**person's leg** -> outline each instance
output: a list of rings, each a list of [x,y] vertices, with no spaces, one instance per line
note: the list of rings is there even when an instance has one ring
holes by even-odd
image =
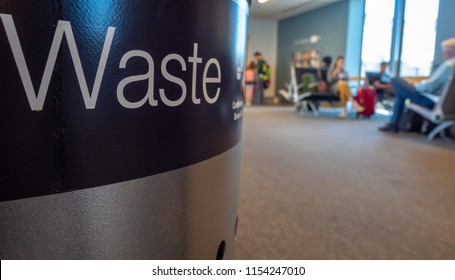
[[[352,97],[352,95],[348,86],[346,82],[342,81],[339,81],[337,84],[337,92],[338,90],[341,105],[345,107],[348,99],[350,97]]]
[[[339,81],[337,84],[337,90],[340,100],[340,102],[343,108],[343,110],[340,114],[339,117],[341,118],[345,118],[347,115],[346,103],[350,95],[351,97],[352,95],[348,86],[346,82],[342,81]]]
[[[245,87],[245,105],[247,106],[251,106],[253,97],[254,84],[246,84]]]
[[[431,100],[426,97],[422,95],[410,84],[401,78],[396,77],[392,79],[392,85],[395,92],[395,98],[393,111],[390,123],[386,124],[378,129],[385,131],[391,131],[398,132],[398,125],[400,117],[404,108],[405,103],[406,99],[410,99],[414,103],[431,108],[435,105]]]
[[[430,99],[423,95],[419,94],[419,95],[414,97],[410,99],[412,103],[416,103],[417,104],[428,108],[431,109],[434,107],[435,103]]]
[[[352,103],[354,109],[358,112],[364,111],[364,107],[360,106],[357,102],[353,97],[351,91],[347,82],[343,81],[339,81],[337,85],[338,90],[341,103],[344,107],[344,112],[346,112],[346,104],[348,100]]]
[[[395,90],[396,94],[394,105],[393,113],[391,117],[390,123],[395,126],[397,126],[400,117],[404,108],[405,100],[409,98],[410,99],[416,99],[420,95],[414,87],[402,78],[396,77],[392,79],[392,85]]]
[[[259,78],[257,82],[258,82],[258,85],[255,97],[256,101],[257,101],[256,104],[261,105],[263,104],[263,99],[264,83],[263,79]]]

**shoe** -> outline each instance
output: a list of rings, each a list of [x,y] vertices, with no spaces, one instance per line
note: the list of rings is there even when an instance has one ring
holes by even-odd
[[[398,133],[399,131],[399,129],[397,125],[390,123],[386,123],[385,125],[381,126],[378,128],[380,131],[387,132],[393,132]]]
[[[345,111],[341,111],[341,112],[338,117],[338,118],[343,119],[344,119],[348,116],[347,115]]]
[[[353,102],[352,105],[353,109],[357,112],[361,112],[365,110],[365,108],[357,103],[358,102]]]

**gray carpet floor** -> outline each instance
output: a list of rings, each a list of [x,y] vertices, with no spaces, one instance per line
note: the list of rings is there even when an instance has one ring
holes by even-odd
[[[455,144],[439,139],[430,142],[422,135],[407,133],[391,135],[378,132],[377,127],[384,122],[385,118],[359,119],[352,118],[344,120],[336,119],[337,112],[328,110],[317,118],[310,115],[294,113],[291,107],[253,107],[245,109],[243,123],[241,175],[239,206],[239,225],[237,235],[237,259],[455,259]]]

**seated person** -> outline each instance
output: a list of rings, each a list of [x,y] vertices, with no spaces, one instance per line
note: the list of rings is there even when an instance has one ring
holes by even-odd
[[[328,88],[327,83],[327,74],[329,69],[332,64],[332,57],[330,56],[324,56],[322,60],[322,64],[320,70],[320,74],[318,84],[318,92],[323,93],[327,92]]]
[[[388,72],[387,70],[388,66],[388,62],[382,62],[380,65],[380,72],[375,74],[370,80],[370,76],[368,79],[370,84],[375,88],[378,93],[390,92],[394,91],[391,82],[392,78]]]
[[[347,112],[346,104],[348,100],[352,103],[353,108],[359,113],[365,109],[357,103],[354,99],[352,95],[351,91],[347,82],[349,79],[348,74],[344,68],[344,63],[345,61],[343,56],[340,56],[336,59],[334,64],[329,71],[327,78],[329,86],[331,92],[338,95],[341,103],[343,107],[343,111],[339,115],[340,118],[346,118]]]
[[[434,107],[435,103],[421,93],[430,93],[437,96],[440,96],[452,72],[455,62],[455,37],[442,42],[441,45],[444,55],[445,60],[434,72],[429,79],[413,86],[403,79],[396,77],[392,79],[392,85],[396,93],[396,97],[392,116],[390,122],[387,123],[378,129],[385,132],[399,132],[398,122],[404,108],[405,102],[406,99],[410,99],[413,103],[430,108]]]
[[[324,58],[323,56],[321,68],[324,69],[329,69],[332,63],[332,57],[330,56],[325,56]]]

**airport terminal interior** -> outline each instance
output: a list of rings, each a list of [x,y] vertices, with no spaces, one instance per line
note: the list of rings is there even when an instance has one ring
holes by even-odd
[[[229,0],[43,1],[0,1],[0,105],[0,180],[0,258],[5,259],[148,259],[329,260],[455,260],[455,0]]]
[[[350,85],[353,92],[365,85],[365,72],[378,71],[380,62],[388,61],[392,73],[408,80],[429,78],[435,66],[443,62],[440,44],[443,40],[455,37],[452,15],[455,10],[455,1],[447,0],[395,0],[297,1],[281,6],[272,0],[261,4],[254,0],[249,19],[248,48],[249,60],[254,60],[254,53],[258,51],[271,67],[271,86],[265,90],[263,100],[253,100],[253,105],[244,108],[237,250],[237,259],[455,259],[455,140],[453,130],[429,140],[427,132],[417,131],[384,132],[377,129],[389,121],[393,110],[393,96],[390,104],[375,103],[375,113],[368,118],[358,117],[352,107],[348,108],[347,118],[340,119],[341,106],[321,100],[317,109],[304,102],[299,104],[288,96],[291,72],[289,66],[307,62],[306,67],[319,66],[322,57],[343,55],[346,59],[345,66],[351,77]],[[401,38],[396,36],[397,20],[400,14],[404,21]],[[296,54],[303,54],[302,58],[296,58]]]

